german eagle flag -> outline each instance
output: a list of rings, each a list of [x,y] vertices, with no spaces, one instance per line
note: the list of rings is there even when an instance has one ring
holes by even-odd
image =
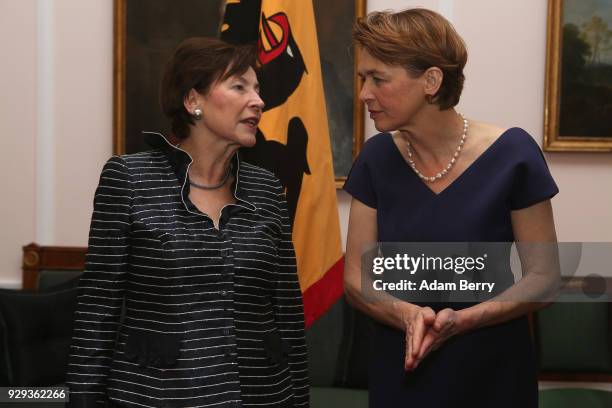
[[[293,224],[293,239],[297,260],[298,273],[303,296],[307,327],[330,307],[342,294],[342,281],[343,261],[333,166],[313,5],[311,0],[228,0],[225,5],[225,13],[220,38],[231,43],[257,43],[262,67],[259,76],[262,98],[266,104],[257,134],[257,144],[245,152],[245,160],[274,172],[285,187],[290,217]]]

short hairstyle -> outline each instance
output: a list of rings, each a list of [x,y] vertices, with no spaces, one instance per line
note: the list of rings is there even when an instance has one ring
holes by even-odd
[[[163,113],[170,119],[173,134],[180,139],[184,139],[189,136],[189,125],[195,124],[191,114],[184,108],[184,98],[188,95],[190,90],[194,89],[201,94],[205,94],[215,82],[224,80],[232,76],[244,74],[250,67],[257,69],[257,50],[255,45],[235,45],[213,38],[195,37],[186,39],[179,44],[166,65],[160,86],[160,102]]]
[[[358,18],[353,27],[353,38],[357,45],[368,51],[372,56],[387,64],[402,66],[413,76],[418,76],[431,67],[439,67],[443,73],[443,81],[438,92],[434,96],[431,102],[437,104],[441,110],[454,107],[459,101],[465,79],[463,69],[467,61],[467,50],[464,42],[455,30],[450,22],[436,12],[420,8],[414,8],[395,13],[389,11],[373,12],[364,17]]]

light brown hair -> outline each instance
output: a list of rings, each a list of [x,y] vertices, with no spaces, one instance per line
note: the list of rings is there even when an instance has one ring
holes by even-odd
[[[465,44],[450,22],[436,12],[420,8],[414,8],[395,13],[389,11],[373,12],[364,17],[358,18],[353,27],[353,38],[356,43],[374,57],[386,64],[403,66],[413,78],[419,76],[428,69],[432,67],[438,67],[443,73],[443,81],[437,93],[429,101],[438,105],[442,110],[454,107],[459,101],[465,79],[463,69],[467,61],[467,52]]]
[[[257,58],[257,51],[255,46],[245,45],[234,45],[214,38],[195,37],[186,39],[178,45],[166,66],[160,86],[160,102],[163,113],[170,119],[173,133],[181,140],[189,136],[189,125],[194,125],[194,120],[184,106],[184,99],[192,88],[200,93],[205,94],[216,81],[222,81],[235,75],[240,75],[246,72],[250,66],[256,70]]]

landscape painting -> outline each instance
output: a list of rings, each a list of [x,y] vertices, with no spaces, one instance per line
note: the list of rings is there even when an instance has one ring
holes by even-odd
[[[546,115],[545,122],[545,149],[550,150],[577,151],[612,151],[612,0],[550,0],[549,9],[549,23]]]

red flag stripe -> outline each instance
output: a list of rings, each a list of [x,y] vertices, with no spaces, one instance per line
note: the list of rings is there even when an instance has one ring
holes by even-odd
[[[303,294],[303,299],[305,314],[305,327],[308,328],[315,320],[326,312],[339,298],[343,292],[343,281],[344,257],[341,257],[320,279],[309,287]]]

